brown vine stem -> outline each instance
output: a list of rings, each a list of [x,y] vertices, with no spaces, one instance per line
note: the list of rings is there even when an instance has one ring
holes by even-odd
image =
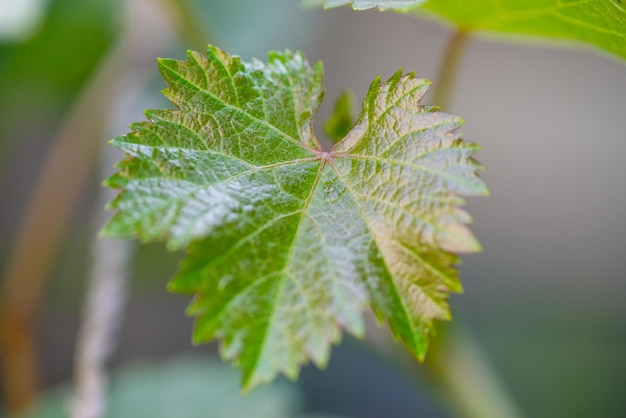
[[[89,178],[104,123],[104,114],[110,100],[110,85],[119,72],[122,65],[120,48],[114,47],[107,54],[73,106],[53,142],[27,205],[4,271],[0,308],[0,347],[5,408],[9,414],[15,414],[28,408],[35,400],[38,390],[38,367],[36,337],[36,322],[45,283],[59,243],[81,191]]]
[[[439,334],[431,338],[431,347],[422,366],[403,348],[393,343],[391,337],[374,325],[374,321],[370,317],[367,333],[370,343],[417,382],[417,375],[425,375],[432,383],[442,403],[454,416],[466,418],[520,418],[524,416],[500,380],[471,334],[462,323],[441,324],[437,327]],[[464,51],[469,39],[469,32],[457,31],[453,35],[444,53],[434,87],[432,104],[439,106],[444,110],[448,110]]]
[[[88,283],[87,295],[76,347],[74,392],[71,418],[100,418],[105,416],[108,384],[108,371],[107,364],[117,344],[118,338],[117,331],[122,321],[127,294],[128,264],[132,250],[132,244],[125,240],[99,239],[97,232],[111,215],[104,210],[105,205],[115,197],[117,191],[100,187],[94,215],[94,234],[92,244],[92,268]],[[111,131],[119,131],[119,119],[123,119],[120,113],[115,118],[113,109],[125,109],[140,96],[155,65],[155,57],[160,51],[162,45],[169,43],[172,36],[166,12],[152,0],[132,0],[125,4],[123,39],[127,69],[110,87],[115,93],[109,113],[114,126]],[[110,175],[115,163],[120,157],[120,152],[108,145],[101,154],[100,169],[100,179]],[[126,109],[125,114],[133,111]]]
[[[104,414],[106,403],[106,391],[108,380],[106,365],[116,345],[117,330],[121,322],[127,294],[126,287],[128,276],[128,261],[131,254],[131,243],[127,241],[98,239],[97,232],[109,216],[104,210],[104,206],[116,193],[111,190],[102,190],[99,195],[97,202],[99,209],[94,217],[95,230],[92,245],[92,268],[84,311],[78,338],[75,365],[75,389],[72,406],[72,418],[101,418]],[[101,171],[105,172],[118,160],[118,154],[112,149],[106,149],[101,160]]]
[[[432,103],[445,109],[449,106],[456,83],[458,74],[466,47],[470,38],[470,33],[460,29],[453,32],[452,36],[447,46],[437,74],[436,82],[433,89],[433,96]]]
[[[502,418],[519,418],[523,416],[512,397],[501,382],[467,329],[458,323],[449,325],[433,342],[430,353],[425,362],[426,369],[441,393],[445,403],[459,416],[469,418],[495,417]],[[436,81],[433,97],[433,103],[445,110],[449,108],[461,65],[462,59],[470,38],[470,32],[459,29],[454,32],[445,51]]]
[[[500,380],[477,343],[466,328],[458,323],[451,325],[434,339],[430,355],[426,360],[425,364],[427,371],[438,389],[444,403],[456,416],[470,418],[496,417],[501,418],[522,418],[523,416],[512,397]]]

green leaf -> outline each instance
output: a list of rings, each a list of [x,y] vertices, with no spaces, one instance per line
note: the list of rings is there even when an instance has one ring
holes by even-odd
[[[354,98],[352,94],[349,90],[343,90],[337,100],[333,113],[329,118],[324,125],[324,130],[331,140],[335,143],[344,138],[348,133],[354,124],[353,107]]]
[[[424,11],[434,13],[451,21],[464,30],[479,30],[536,35],[581,41],[591,44],[626,59],[626,7],[622,0],[532,0],[502,0],[495,2],[488,0],[430,0],[414,11],[418,13]]]
[[[459,208],[464,202],[460,195],[487,195],[487,189],[475,173],[482,167],[471,157],[479,146],[462,140],[456,132],[463,119],[418,104],[431,82],[400,71],[383,84],[379,77],[373,82],[363,104],[363,109],[352,131],[329,151],[322,150],[312,131],[312,120],[323,95],[321,63],[311,68],[301,53],[270,53],[268,62],[244,62],[212,46],[206,56],[189,51],[187,61],[160,60],[159,69],[170,87],[163,92],[179,109],[146,111],[149,121],[132,125],[133,132],[111,142],[128,154],[106,185],[124,190],[109,206],[118,210],[103,232],[109,237],[135,236],[144,241],[164,240],[170,249],[188,249],[177,276],[169,283],[172,291],[196,295],[187,312],[197,318],[194,334],[195,343],[221,339],[221,355],[243,369],[243,385],[246,390],[272,379],[280,372],[295,380],[301,364],[311,360],[321,368],[327,364],[331,344],[339,342],[343,329],[360,338],[364,333],[363,310],[371,306],[379,320],[387,320],[394,334],[420,359],[424,357],[433,319],[448,319],[447,293],[462,290],[453,264],[459,261],[454,253],[476,251],[480,247],[465,225],[471,218]]]
[[[381,10],[393,9],[400,10],[407,10],[418,5],[423,3],[428,0],[303,0],[304,7],[324,6],[324,8],[332,8],[352,4],[352,7],[356,10],[363,10],[377,7]]]
[[[361,1],[355,0],[352,8],[363,9],[379,6],[382,10],[391,8],[405,12],[409,9],[414,13],[420,15],[432,15],[446,19],[464,31],[490,31],[502,33],[532,35],[585,42],[626,59],[626,5],[623,0],[494,0],[430,0],[413,2],[406,1],[404,6],[392,1]],[[316,3],[325,7],[333,7],[348,4],[349,1],[320,0]]]

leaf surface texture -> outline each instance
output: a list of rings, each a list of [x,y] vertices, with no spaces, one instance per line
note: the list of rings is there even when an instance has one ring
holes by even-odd
[[[281,373],[295,379],[301,364],[311,360],[321,368],[327,363],[331,346],[340,340],[343,329],[356,336],[364,335],[363,309],[372,308],[379,320],[388,322],[395,336],[418,358],[424,357],[433,320],[450,318],[446,297],[462,289],[453,265],[458,261],[456,253],[477,251],[480,247],[465,225],[471,219],[461,208],[464,196],[488,194],[476,173],[482,167],[472,158],[479,146],[463,140],[456,131],[463,119],[418,103],[431,84],[426,80],[399,71],[384,83],[378,78],[371,84],[360,115],[351,131],[329,151],[323,151],[312,131],[312,121],[323,95],[323,71],[321,63],[311,67],[301,53],[270,53],[267,63],[255,60],[248,64],[212,46],[206,56],[190,51],[186,61],[160,60],[159,67],[169,86],[164,93],[178,109],[146,111],[149,120],[132,125],[133,132],[111,142],[128,154],[106,185],[123,190],[109,206],[118,211],[104,230],[105,236],[138,238],[142,241],[164,241],[171,250],[187,249],[187,255],[169,286],[172,291],[195,295],[187,313],[197,317],[193,340],[197,343],[220,339],[222,355],[243,369],[243,387],[248,389]]]

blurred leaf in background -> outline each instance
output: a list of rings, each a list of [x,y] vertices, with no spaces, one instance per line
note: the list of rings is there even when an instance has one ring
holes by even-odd
[[[0,2],[0,41],[18,41],[27,38],[40,25],[43,15],[45,0],[4,0]]]
[[[333,143],[337,143],[347,135],[354,124],[355,120],[354,111],[354,95],[350,90],[344,89],[340,94],[335,104],[333,113],[331,115],[324,124],[324,131]]]
[[[430,0],[419,8],[414,9],[415,13],[429,12],[445,18],[454,23],[463,30],[493,31],[505,33],[534,35],[586,42],[626,59],[626,6],[619,0],[594,0],[572,1],[548,0],[503,0],[496,2],[489,0]]]
[[[79,0],[50,0],[48,4],[30,2],[38,10],[32,14],[44,16],[40,26],[24,39],[0,40],[0,89],[3,93],[0,98],[0,164],[8,158],[7,147],[15,146],[26,138],[33,140],[46,136],[50,138],[58,125],[66,107],[88,78],[116,35],[118,0],[95,0],[87,2]],[[0,171],[0,179],[4,173]]]
[[[177,417],[192,418],[223,418],[244,417],[267,418],[292,418],[296,416],[301,404],[300,396],[295,387],[283,381],[263,387],[251,394],[244,396],[239,391],[238,373],[218,360],[205,357],[182,357],[165,363],[137,364],[121,369],[113,378],[110,391],[107,417],[158,418],[173,418]],[[71,387],[65,386],[51,390],[43,396],[37,409],[28,414],[25,418],[62,418],[67,416],[71,393]]]
[[[490,31],[513,34],[523,34],[574,40],[585,42],[626,59],[626,7],[621,0],[592,0],[572,1],[550,0],[502,0],[495,2],[491,0],[431,0],[427,1],[391,0],[304,0],[303,4],[309,6],[322,4],[326,7],[336,7],[351,3],[356,10],[378,7],[382,10],[393,9],[445,19],[464,31]]]

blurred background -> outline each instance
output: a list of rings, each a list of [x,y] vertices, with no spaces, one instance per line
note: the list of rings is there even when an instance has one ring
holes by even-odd
[[[400,67],[434,80],[452,30],[438,23],[392,12],[302,9],[297,0],[88,0],[0,0],[0,264],[4,312],[14,312],[17,326],[3,322],[2,356],[35,346],[41,395],[38,416],[64,416],[68,383],[72,378],[75,348],[93,257],[95,233],[102,223],[102,181],[119,157],[106,147],[107,139],[127,133],[130,122],[144,120],[142,109],[169,106],[159,92],[165,86],[157,71],[156,57],[184,58],[186,49],[202,50],[208,42],[246,59],[264,58],[269,50],[300,49],[313,61],[325,62],[327,97],[318,116],[318,135],[342,87],[351,88],[359,104],[374,76],[388,77]],[[492,38],[472,37],[462,61],[449,111],[465,118],[464,136],[484,147],[478,158],[488,169],[483,175],[493,196],[469,200],[468,209],[475,219],[472,228],[484,247],[483,253],[465,257],[460,269],[466,293],[450,298],[456,325],[469,333],[478,353],[522,415],[532,417],[625,417],[626,413],[626,279],[623,266],[626,243],[626,64],[590,48],[496,41]],[[165,286],[182,254],[166,252],[161,245],[128,245],[123,251],[131,255],[126,304],[111,362],[114,373],[110,417],[269,416],[338,416],[358,418],[452,417],[461,415],[448,404],[446,390],[429,375],[428,366],[405,367],[406,362],[376,348],[376,344],[345,338],[324,372],[307,366],[295,384],[283,379],[238,401],[238,372],[216,361],[216,344],[193,348],[190,343],[193,320],[183,315],[188,297],[166,293]],[[171,401],[196,406],[196,411],[131,409],[160,399],[155,393],[170,394]],[[232,398],[233,405],[248,405],[247,411],[207,412]],[[10,366],[4,360],[2,394],[11,393]],[[149,384],[162,381],[171,386],[151,389]],[[221,397],[206,398],[220,389]]]

